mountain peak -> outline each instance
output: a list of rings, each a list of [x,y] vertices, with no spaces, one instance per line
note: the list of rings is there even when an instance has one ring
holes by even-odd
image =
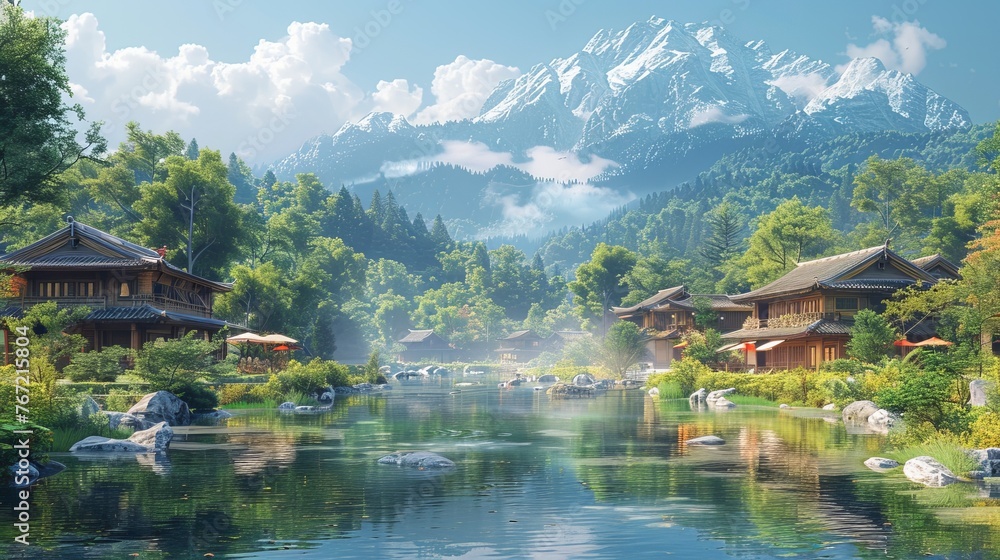
[[[403,116],[389,112],[377,111],[369,113],[364,117],[355,123],[345,123],[335,136],[339,136],[351,132],[379,133],[396,132],[413,128],[412,126]]]

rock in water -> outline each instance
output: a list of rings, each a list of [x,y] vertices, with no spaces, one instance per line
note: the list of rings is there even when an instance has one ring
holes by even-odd
[[[145,453],[150,451],[146,446],[127,440],[120,440],[97,436],[90,436],[74,444],[68,451],[75,452],[81,451],[86,452],[109,452],[132,453]]]
[[[837,409],[836,404],[832,403],[830,403],[822,407],[823,410],[831,411],[835,411]]]
[[[565,399],[588,398],[592,398],[596,396],[595,388],[588,386],[584,386],[568,385],[560,383],[554,385],[547,390],[547,394],[553,399]]]
[[[136,432],[127,439],[129,441],[140,444],[153,451],[162,451],[168,448],[174,432],[166,422],[161,422],[148,429]]]
[[[725,444],[725,440],[717,436],[709,435],[686,440],[685,443],[689,445],[699,445],[714,446],[721,445]]]
[[[714,401],[713,400],[712,407],[715,409],[724,409],[735,408],[737,405],[724,397],[720,397]]]
[[[870,416],[880,409],[874,402],[865,400],[852,402],[843,409],[842,416],[845,424],[856,425],[866,425]]]
[[[572,381],[572,384],[576,386],[586,386],[593,385],[596,381],[592,375],[586,373],[582,373],[575,376]]]
[[[699,390],[693,393],[689,396],[689,400],[695,403],[704,402],[707,396],[707,392],[705,388],[700,388]]]
[[[187,404],[176,396],[167,391],[159,391],[146,395],[127,412],[147,422],[154,423],[165,422],[172,426],[188,426],[191,421],[191,413]]]
[[[715,404],[719,399],[725,396],[736,392],[736,388],[730,388],[726,389],[713,391],[707,394],[705,398],[706,403],[711,406]]]
[[[559,381],[559,377],[551,374],[546,374],[548,375],[543,375],[539,377],[537,381],[540,383],[556,383]]]
[[[418,451],[416,452],[398,452],[380,458],[377,462],[380,464],[387,464],[424,469],[431,468],[448,468],[456,466],[454,462],[446,458],[431,452]]]
[[[898,416],[883,409],[879,409],[868,417],[867,421],[870,428],[875,431],[883,434],[888,433],[890,429],[897,425],[900,421]]]
[[[792,408],[787,404],[782,403],[782,404],[779,405],[779,409],[787,409]]]
[[[297,405],[295,403],[288,401],[289,402],[285,402],[281,403],[278,407],[278,410],[283,410],[294,411]]]
[[[907,461],[903,467],[905,476],[912,481],[923,484],[929,487],[942,487],[957,482],[958,478],[946,467],[932,457],[926,456],[920,456]]]
[[[899,467],[899,463],[896,461],[891,459],[879,457],[871,457],[864,462],[865,466],[874,471],[881,472],[893,469]]]

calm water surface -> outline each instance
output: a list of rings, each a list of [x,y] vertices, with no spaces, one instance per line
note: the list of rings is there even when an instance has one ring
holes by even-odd
[[[428,384],[398,384],[384,395],[339,398],[332,411],[321,415],[289,415],[267,410],[242,411],[224,427],[180,427],[165,458],[55,455],[68,469],[36,486],[32,493],[31,548],[12,546],[12,490],[0,492],[0,556],[10,558],[200,558],[209,552],[217,558],[404,558],[427,557],[510,558],[597,558],[654,557],[697,558],[1000,558],[1000,499],[1000,488],[963,484],[943,489],[923,489],[897,474],[878,475],[860,463],[882,449],[880,437],[847,435],[842,424],[820,411],[783,411],[745,406],[726,412],[692,411],[686,401],[655,402],[641,391],[613,391],[592,400],[556,401],[529,387],[500,392],[494,384],[456,390],[448,379]],[[399,450],[429,450],[453,459],[459,466],[446,472],[419,471],[375,464],[378,457]],[[727,441],[719,448],[686,447],[683,440],[713,433]]]

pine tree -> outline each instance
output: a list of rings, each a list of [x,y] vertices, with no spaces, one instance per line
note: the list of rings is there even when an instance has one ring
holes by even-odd
[[[196,140],[193,137],[188,146],[185,154],[188,159],[193,160],[197,160],[199,156],[200,152],[199,146]]]

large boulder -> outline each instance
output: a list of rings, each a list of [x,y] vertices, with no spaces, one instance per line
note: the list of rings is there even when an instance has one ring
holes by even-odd
[[[200,413],[196,413],[192,415],[192,423],[204,425],[215,425],[219,424],[223,421],[233,417],[233,415],[227,411],[223,410],[217,410],[212,412]]]
[[[147,429],[153,425],[131,414],[120,412],[101,410],[100,414],[107,417],[109,421],[109,427],[113,430],[119,428],[130,428],[134,430],[142,430]]]
[[[709,435],[710,436],[705,436],[689,439],[684,442],[688,445],[697,445],[714,446],[721,445],[725,444],[725,440],[717,436]]]
[[[278,410],[287,411],[294,411],[297,405],[293,402],[287,401],[282,403],[278,406]]]
[[[100,436],[90,436],[74,444],[69,450],[71,452],[107,452],[130,453],[145,453],[149,451],[147,447],[141,444],[126,440],[120,440],[108,438]]]
[[[900,420],[899,416],[884,409],[879,409],[868,417],[867,422],[870,428],[874,431],[879,433],[886,434],[895,426],[899,424]]]
[[[693,403],[697,403],[704,402],[708,394],[705,388],[701,388],[696,391],[689,396],[689,400]]]
[[[970,382],[970,397],[969,404],[972,406],[986,406],[988,397],[988,393],[992,390],[995,384],[991,381],[981,379],[977,379]]]
[[[648,394],[653,397],[658,397],[659,395],[659,389],[656,387],[652,387],[654,388],[649,389]]]
[[[720,397],[711,403],[712,408],[717,409],[728,409],[735,408],[737,405],[724,397]]]
[[[718,400],[737,391],[735,388],[727,388],[729,389],[718,390],[709,392],[705,398],[706,403],[711,406],[715,404]]]
[[[594,377],[587,373],[581,373],[573,377],[572,383],[573,385],[582,387],[583,386],[588,386],[593,385],[596,381]]]
[[[168,391],[158,391],[146,395],[137,403],[128,410],[128,414],[133,415],[149,423],[155,424],[163,421],[172,426],[186,426],[191,424],[191,413],[187,403]]]
[[[897,461],[891,459],[880,457],[871,457],[864,462],[864,465],[870,469],[877,472],[882,472],[900,467]]]
[[[138,431],[128,438],[128,441],[142,445],[149,450],[156,451],[163,451],[167,449],[173,436],[173,431],[166,422],[161,422],[146,430]]]
[[[569,385],[561,383],[557,383],[548,389],[547,392],[552,399],[564,399],[591,398],[596,396],[595,389],[590,386],[583,386]]]
[[[983,449],[978,449],[967,452],[973,459],[979,463],[980,468],[983,472],[983,476],[990,477],[1000,477],[1000,448],[987,448]]]
[[[856,426],[864,425],[868,425],[868,418],[874,413],[880,409],[874,402],[865,400],[863,401],[856,401],[845,406],[842,412],[842,417],[845,424]]]
[[[456,466],[454,462],[446,458],[434,453],[422,451],[414,452],[398,452],[379,458],[377,462],[380,464],[389,464],[422,469],[435,468],[448,468]]]
[[[909,460],[904,464],[903,471],[907,478],[914,482],[922,484],[929,487],[942,487],[957,482],[958,478],[949,469],[933,458],[928,456],[920,456]]]
[[[555,383],[559,382],[560,378],[558,376],[550,374],[546,374],[548,375],[543,375],[539,377],[537,381],[540,383]]]

